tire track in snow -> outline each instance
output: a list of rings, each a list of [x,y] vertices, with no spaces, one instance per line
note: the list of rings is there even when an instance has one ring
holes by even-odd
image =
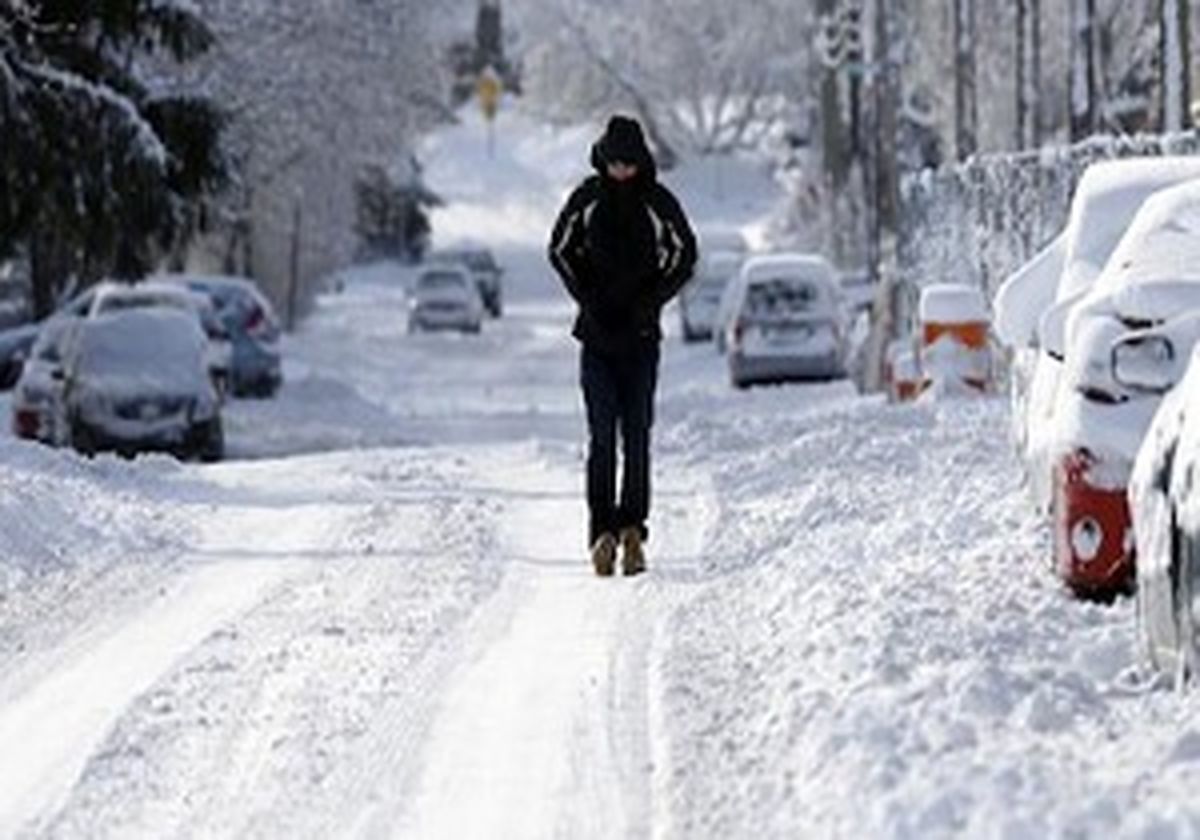
[[[673,565],[687,565],[701,546],[714,505],[696,498],[697,483],[710,498],[708,482],[687,481],[660,494],[651,549],[652,574],[636,580],[596,580],[582,558],[583,511],[578,464],[556,465],[543,461],[498,465],[494,474],[507,476],[511,494],[501,530],[509,567],[501,593],[478,618],[463,642],[464,663],[450,685],[424,751],[424,769],[409,808],[387,833],[399,837],[606,837],[648,834],[652,817],[652,749],[647,689],[654,635],[673,597],[671,556],[683,557]],[[387,822],[381,819],[368,834],[379,836]]]
[[[205,564],[174,582],[155,603],[56,666],[52,672],[0,708],[0,836],[12,836],[33,821],[52,813],[65,799],[88,759],[131,700],[146,690],[183,653],[195,647],[217,627],[255,604],[267,591],[295,569],[279,562],[239,562]]]

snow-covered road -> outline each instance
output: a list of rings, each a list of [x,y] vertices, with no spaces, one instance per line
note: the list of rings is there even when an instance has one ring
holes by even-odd
[[[892,408],[841,383],[733,391],[712,348],[666,340],[660,379],[649,575],[598,581],[584,561],[583,430],[570,311],[542,259],[541,240],[561,191],[580,163],[588,133],[512,124],[490,180],[481,176],[482,132],[469,121],[427,149],[432,176],[450,197],[438,230],[473,231],[499,248],[511,297],[504,317],[476,337],[406,336],[400,273],[386,264],[346,273],[288,344],[288,381],[278,400],[234,404],[228,421],[234,460],[216,466],[180,465],[163,458],[87,460],[0,438],[0,838],[417,837],[1200,837],[1200,717],[1193,697],[1143,687],[1135,677],[1131,605],[1077,605],[1060,592],[1045,567],[1046,531],[1027,506],[1007,441],[1003,399]],[[771,193],[747,171],[723,173],[723,202],[705,192],[709,173],[679,175],[686,204],[701,217],[748,225],[763,214]]]

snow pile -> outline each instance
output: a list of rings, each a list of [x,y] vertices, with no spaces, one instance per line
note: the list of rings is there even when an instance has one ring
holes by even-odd
[[[131,563],[163,553],[179,536],[178,530],[163,517],[171,502],[160,497],[165,486],[162,479],[178,470],[177,463],[164,457],[150,457],[135,466],[108,456],[85,462],[72,453],[0,437],[0,514],[6,526],[0,531],[0,600],[30,597],[41,598],[53,591],[55,579],[99,573],[115,562]],[[15,620],[19,612],[12,601],[0,614],[6,619]],[[45,586],[44,592],[30,591]],[[9,622],[0,619],[0,628]]]
[[[919,317],[923,323],[960,324],[986,322],[989,318],[986,304],[979,289],[958,284],[936,284],[922,289],[919,306]]]
[[[705,553],[712,584],[676,614],[662,662],[663,719],[668,721],[670,768],[657,777],[674,832],[684,836],[1110,836],[1173,828],[1186,832],[1200,815],[1183,792],[1200,781],[1196,728],[1180,724],[1193,705],[1187,696],[1131,693],[1125,672],[1134,661],[1132,604],[1104,608],[1072,602],[1059,591],[1045,565],[1050,549],[1044,527],[1027,516],[1015,466],[1004,445],[1005,405],[990,399],[899,408],[861,402],[746,422],[744,417],[688,421],[674,435],[701,434],[715,460],[715,484],[722,489],[722,518]]]

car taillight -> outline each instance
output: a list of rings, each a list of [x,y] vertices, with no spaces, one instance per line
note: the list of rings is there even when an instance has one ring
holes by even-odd
[[[39,429],[39,418],[37,412],[29,409],[19,409],[13,413],[13,430],[15,435],[20,438],[27,439],[32,439],[36,437]]]
[[[265,314],[260,306],[255,305],[248,314],[244,326],[246,332],[252,334],[260,331],[265,327],[266,321]]]

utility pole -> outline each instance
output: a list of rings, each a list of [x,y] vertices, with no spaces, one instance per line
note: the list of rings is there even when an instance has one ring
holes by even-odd
[[[871,91],[866,144],[867,158],[864,162],[868,221],[868,266],[872,280],[877,283],[876,307],[864,384],[868,390],[877,390],[882,386],[885,358],[888,346],[900,331],[900,291],[897,262],[897,239],[899,212],[899,178],[897,154],[898,117],[901,83],[895,28],[895,0],[872,0],[870,25],[872,66],[869,76]]]

